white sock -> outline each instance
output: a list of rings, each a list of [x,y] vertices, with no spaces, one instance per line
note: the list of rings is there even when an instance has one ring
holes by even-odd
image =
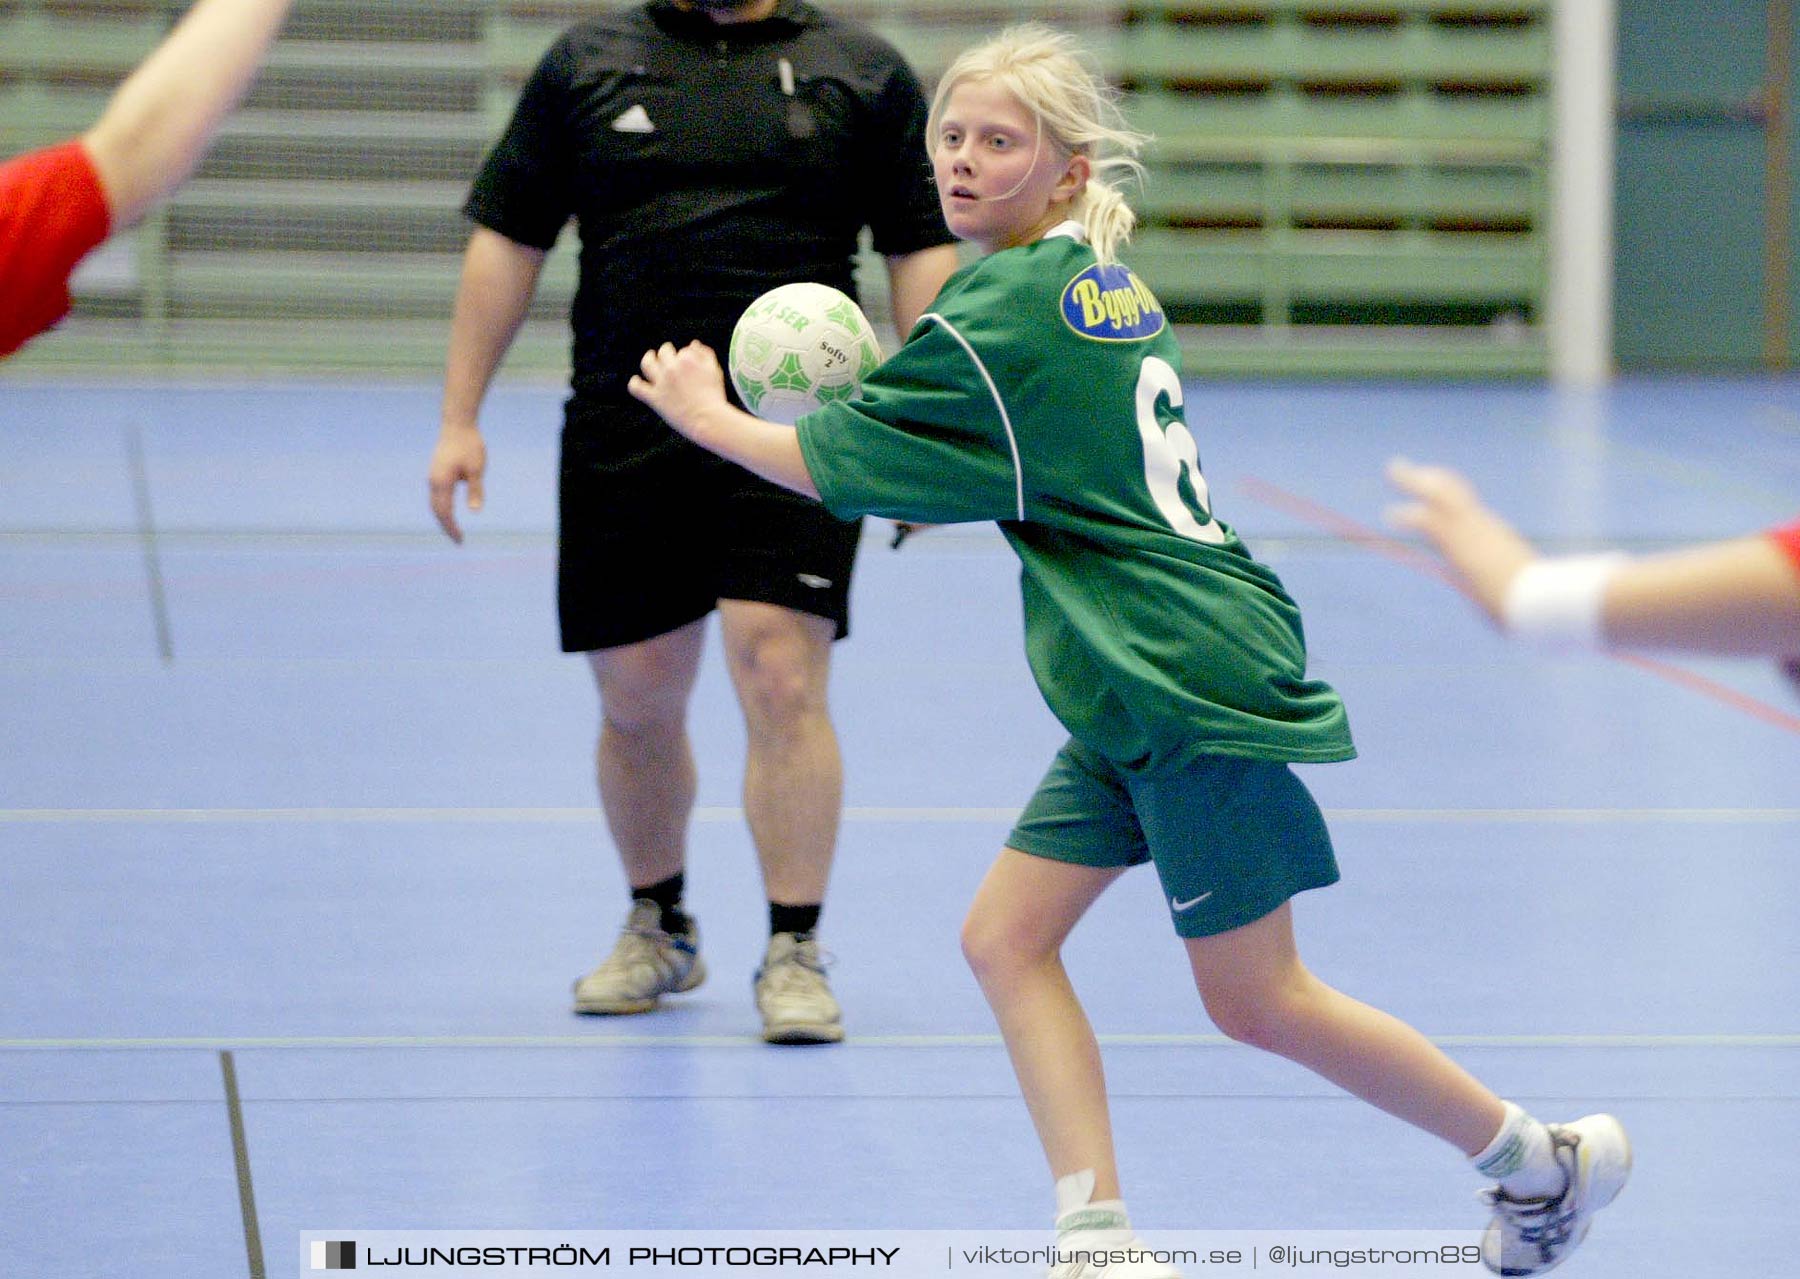
[[[1058,1179],[1055,1187],[1057,1206],[1057,1228],[1062,1231],[1106,1229],[1129,1231],[1129,1220],[1122,1199],[1095,1201],[1090,1199],[1097,1179],[1093,1170],[1085,1169]]]
[[[1565,1174],[1554,1158],[1553,1144],[1545,1125],[1508,1100],[1502,1125],[1489,1145],[1470,1159],[1480,1173],[1495,1180],[1508,1197],[1516,1199],[1542,1198],[1559,1194],[1565,1186]]]

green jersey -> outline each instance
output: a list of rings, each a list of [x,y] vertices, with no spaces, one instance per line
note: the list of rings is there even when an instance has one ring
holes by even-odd
[[[1234,532],[1214,516],[1192,436],[1183,419],[1178,345],[1153,294],[1122,264],[1099,265],[1075,223],[1064,223],[1039,242],[994,253],[954,275],[901,349],[864,382],[859,397],[802,417],[797,430],[806,465],[828,509],[842,517],[866,513],[927,524],[995,520],[1021,560],[1028,664],[1051,709],[1072,735],[1125,769],[1149,773],[1208,754],[1285,761],[1340,760],[1354,755],[1342,701],[1326,683],[1307,678],[1300,613],[1271,570],[1254,560]]]

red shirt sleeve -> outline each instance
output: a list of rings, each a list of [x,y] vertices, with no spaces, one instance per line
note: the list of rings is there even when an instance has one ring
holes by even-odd
[[[1769,535],[1786,554],[1793,560],[1797,570],[1800,570],[1800,519],[1789,524],[1770,530]]]
[[[67,279],[82,259],[108,237],[110,216],[97,173],[82,144],[73,141],[20,156],[0,166],[0,359],[65,317],[71,305]]]

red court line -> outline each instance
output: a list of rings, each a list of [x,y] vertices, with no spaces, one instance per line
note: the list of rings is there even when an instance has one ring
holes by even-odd
[[[1252,475],[1238,481],[1243,491],[1258,503],[1283,511],[1358,546],[1446,583],[1466,595],[1459,582],[1433,557],[1402,540],[1390,536],[1347,515]],[[1639,654],[1607,650],[1602,655],[1709,698],[1753,718],[1789,732],[1800,734],[1800,718],[1691,670]]]
[[[1613,659],[1656,675],[1669,682],[1713,698],[1746,714],[1782,729],[1800,734],[1800,718],[1685,668],[1634,653],[1608,652]]]

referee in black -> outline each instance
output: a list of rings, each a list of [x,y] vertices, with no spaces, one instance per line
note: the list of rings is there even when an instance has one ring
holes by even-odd
[[[853,261],[864,227],[887,265],[897,332],[903,337],[957,265],[926,160],[926,101],[914,74],[892,47],[865,29],[796,0],[654,0],[580,23],[559,37],[529,77],[508,127],[483,164],[464,209],[476,225],[466,253],[450,338],[440,437],[430,465],[431,508],[447,535],[461,543],[455,492],[464,485],[470,512],[481,509],[486,458],[478,417],[488,387],[528,311],[545,256],[572,218],[580,238],[580,279],[572,310],[573,382],[562,431],[558,600],[563,651],[587,653],[602,701],[596,768],[600,801],[631,892],[625,925],[610,956],[574,986],[579,1013],[641,1013],[705,978],[696,922],[683,906],[687,827],[697,788],[685,721],[710,613],[719,612],[722,646],[747,726],[744,804],[768,899],[770,942],[754,984],[764,1039],[778,1043],[838,1041],[844,1033],[816,933],[841,813],[842,765],[826,702],[831,643],[847,635],[850,580],[860,529],[685,442],[625,390],[646,348],[698,339],[722,354],[744,306],[776,284],[816,280],[855,295]]]

